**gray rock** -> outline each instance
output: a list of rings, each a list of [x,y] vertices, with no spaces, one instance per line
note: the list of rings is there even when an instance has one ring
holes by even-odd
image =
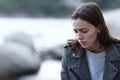
[[[32,41],[30,37],[24,34],[18,34],[18,37],[16,33],[15,35],[13,34],[12,36],[5,39],[4,43],[0,45],[0,80],[16,80],[23,76],[32,75],[32,74],[36,74],[40,68],[40,61],[37,55],[38,54],[33,54],[35,53]]]
[[[62,54],[64,45],[63,47],[63,45],[60,45],[47,49],[42,50],[38,53],[42,54],[40,55],[40,59],[44,61],[45,60],[51,59],[60,60],[62,59]]]

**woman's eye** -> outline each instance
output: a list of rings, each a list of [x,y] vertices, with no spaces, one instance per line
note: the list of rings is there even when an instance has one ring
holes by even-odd
[[[76,30],[74,30],[74,33],[78,33],[78,31]]]
[[[75,34],[76,33],[80,32],[83,33],[87,33],[89,31],[87,30],[83,30],[85,29],[81,30],[73,30]]]
[[[85,33],[89,32],[87,31],[89,30],[83,30],[80,32]]]

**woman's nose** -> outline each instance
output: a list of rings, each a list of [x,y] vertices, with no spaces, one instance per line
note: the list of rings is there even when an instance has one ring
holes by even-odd
[[[84,37],[82,33],[78,32],[76,35],[77,39],[79,40],[83,40]]]

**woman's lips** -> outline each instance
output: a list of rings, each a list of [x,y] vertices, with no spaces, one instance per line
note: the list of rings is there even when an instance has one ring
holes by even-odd
[[[85,41],[79,41],[81,45],[86,45],[88,43]]]

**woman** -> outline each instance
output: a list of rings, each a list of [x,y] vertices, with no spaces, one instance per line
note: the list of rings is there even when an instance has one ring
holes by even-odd
[[[62,63],[61,78],[63,80],[120,80],[120,40],[118,40],[110,36],[109,32],[103,17],[102,12],[101,12],[99,7],[96,3],[90,2],[82,5],[77,9],[75,11],[72,15],[73,32],[74,30],[76,37],[76,39],[72,39],[68,40],[68,44],[64,47],[64,51],[62,59]]]

